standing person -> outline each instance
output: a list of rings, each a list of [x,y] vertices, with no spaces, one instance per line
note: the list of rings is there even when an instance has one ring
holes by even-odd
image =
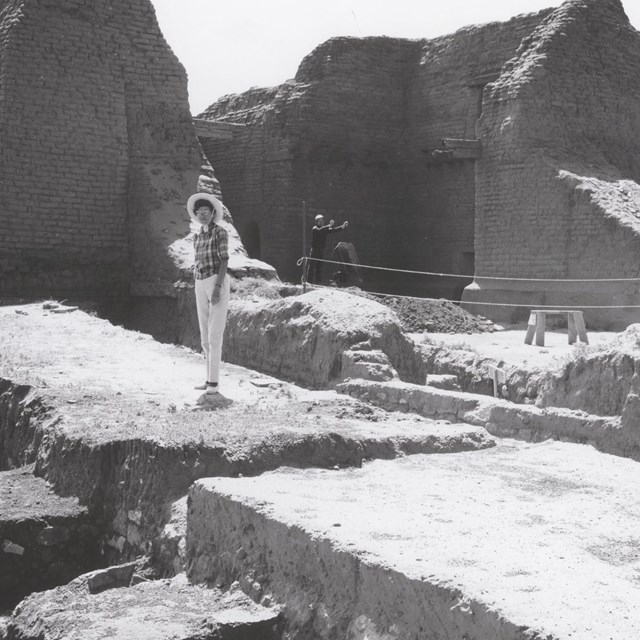
[[[230,285],[227,269],[229,257],[228,252],[228,232],[219,224],[223,217],[223,208],[221,202],[211,194],[197,193],[188,198],[187,207],[191,219],[199,226],[193,237],[194,253],[195,293],[202,348],[206,357],[207,369],[206,383],[195,387],[212,395],[218,393],[219,375],[223,337],[227,316],[230,294]]]
[[[336,228],[334,220],[330,220],[328,225],[324,225],[324,217],[318,214],[315,218],[315,225],[312,229],[312,238],[310,258],[322,259],[324,254],[324,249],[326,244],[327,234],[345,229],[348,227],[348,220]],[[313,259],[309,261],[309,266],[307,272],[307,280],[309,283],[316,284],[321,282],[322,270],[322,262]]]

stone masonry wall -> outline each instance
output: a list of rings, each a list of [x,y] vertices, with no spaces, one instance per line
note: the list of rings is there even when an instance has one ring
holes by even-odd
[[[640,161],[637,151],[640,127],[640,35],[630,25],[619,0],[570,0],[548,16],[519,49],[495,83],[486,88],[479,129],[483,147],[483,159],[477,168],[476,273],[480,276],[571,279],[635,278],[640,275],[637,258],[640,247]],[[638,283],[568,282],[547,283],[497,282],[479,278],[464,299],[509,301],[529,305],[639,305]],[[586,310],[589,325],[600,327],[622,325],[639,317],[636,309]],[[488,315],[499,315],[495,309],[486,309]],[[518,316],[508,309],[507,319]]]
[[[176,278],[168,247],[188,228],[182,205],[195,187],[202,158],[187,103],[186,74],[160,33],[150,0],[11,0],[0,8],[0,269],[0,296],[120,297],[128,294],[130,282],[155,283]]]

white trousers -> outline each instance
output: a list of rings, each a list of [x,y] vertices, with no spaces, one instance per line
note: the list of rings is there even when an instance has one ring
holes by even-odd
[[[230,280],[228,275],[224,277],[224,282],[221,288],[220,299],[216,304],[211,303],[216,275],[203,279],[195,279],[195,289],[197,310],[202,347],[207,363],[207,382],[219,383],[219,374],[224,331],[226,323],[230,294]]]

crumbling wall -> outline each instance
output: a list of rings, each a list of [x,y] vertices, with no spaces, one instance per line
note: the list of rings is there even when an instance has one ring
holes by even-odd
[[[525,38],[516,56],[506,65],[498,80],[486,88],[479,128],[484,158],[477,164],[476,271],[480,276],[563,279],[637,278],[638,274],[640,196],[636,184],[640,178],[640,161],[636,146],[640,135],[640,35],[630,25],[619,0],[568,0],[542,22],[529,38]],[[464,299],[520,303],[533,306],[541,304],[610,305],[638,304],[638,283],[548,282],[487,281],[479,278]],[[625,323],[625,313],[615,310],[587,310],[587,321],[593,326],[608,326]],[[481,309],[491,317],[516,318],[512,308],[499,313],[495,308]]]
[[[261,257],[275,266],[281,276],[297,281],[302,273],[295,263],[302,253],[302,202],[306,202],[308,243],[314,215],[320,213],[339,222],[348,219],[354,232],[332,236],[327,244],[327,258],[336,241],[348,239],[356,242],[361,261],[376,264],[389,264],[398,251],[396,228],[401,211],[402,187],[401,145],[404,134],[406,79],[419,50],[416,42],[387,38],[335,38],[321,45],[303,60],[294,80],[271,90],[252,90],[242,95],[223,98],[199,117],[247,124],[246,129],[228,142],[202,143],[225,188],[225,195],[241,232],[258,227],[261,240]]]
[[[296,116],[302,94],[293,82],[274,89],[255,89],[239,96],[226,96],[199,117],[219,119],[246,125],[245,129],[235,133],[232,140],[200,140],[207,156],[214,165],[221,164],[216,174],[225,186],[225,201],[234,212],[234,222],[252,258],[269,259],[281,276],[295,278],[294,264],[301,253],[300,233],[294,236],[294,230],[302,221],[294,215],[301,212],[301,201],[293,179],[292,165],[296,136],[292,131],[297,127]],[[284,121],[288,122],[287,128],[282,125]]]
[[[516,320],[538,305],[616,306],[638,304],[638,282],[596,282],[592,279],[637,277],[639,209],[637,141],[640,133],[639,80],[640,51],[638,34],[629,24],[620,0],[568,0],[559,8],[472,28],[430,41],[337,38],[322,45],[304,60],[295,80],[272,90],[257,90],[218,101],[203,117],[248,123],[247,129],[212,155],[225,181],[238,220],[260,229],[262,258],[276,261],[285,278],[301,275],[293,266],[301,245],[301,200],[307,200],[308,229],[318,211],[353,223],[349,232],[363,263],[476,276],[463,295],[466,302],[507,303],[511,307],[471,306],[471,310],[502,320]],[[463,282],[366,272],[365,287],[383,283],[396,291],[458,295]],[[480,158],[466,160],[432,155],[444,138],[480,139]],[[639,315],[634,309],[586,310],[590,326],[615,327]],[[518,278],[561,280],[557,282],[524,282]],[[252,161],[241,164],[248,153]]]
[[[523,38],[531,33],[550,10],[534,14],[519,16],[506,22],[466,27],[450,35],[422,42],[419,59],[409,84],[407,130],[405,145],[405,194],[400,222],[405,249],[398,257],[407,269],[474,275],[475,173],[476,160],[471,159],[441,160],[442,156],[433,157],[433,151],[441,149],[443,138],[476,140],[476,123],[481,113],[483,88],[497,77],[503,64],[514,55]],[[428,283],[432,291],[450,297],[453,289],[457,296],[466,282],[461,279],[449,281],[436,278]],[[425,277],[417,279],[418,290],[424,290]]]
[[[201,117],[247,125],[228,142],[202,142],[225,187],[225,194],[242,233],[261,240],[255,245],[260,257],[273,263],[284,277],[297,280],[302,273],[294,265],[302,250],[302,201],[306,201],[308,242],[314,214],[321,213],[340,222],[346,218],[352,223],[346,239],[355,242],[361,263],[395,268],[473,274],[475,195],[475,161],[436,162],[431,155],[445,137],[475,139],[475,123],[480,114],[482,87],[497,76],[502,65],[514,55],[523,37],[529,34],[549,11],[498,23],[469,28],[439,39],[414,41],[385,38],[335,38],[321,45],[303,60],[294,80],[273,89],[253,89],[241,95],[223,97],[203,113]],[[464,280],[444,281],[365,270],[365,284],[410,292],[430,292],[451,296],[459,295]],[[338,238],[332,236],[326,257]]]
[[[0,267],[0,296],[121,297],[128,293],[130,283],[142,293],[161,282],[174,280],[176,272],[167,247],[189,227],[182,205],[195,188],[202,157],[188,108],[185,71],[162,37],[150,0],[11,0],[0,9]]]

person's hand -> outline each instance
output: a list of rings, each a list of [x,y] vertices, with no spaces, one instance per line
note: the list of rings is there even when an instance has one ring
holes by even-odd
[[[343,228],[345,228],[345,230],[348,226],[348,221],[345,221],[343,224]]]
[[[221,293],[221,287],[217,285],[214,285],[211,301],[212,305],[216,304],[220,301]]]
[[[336,222],[332,219],[331,221],[330,219],[329,226],[332,227],[333,227],[335,223]]]

